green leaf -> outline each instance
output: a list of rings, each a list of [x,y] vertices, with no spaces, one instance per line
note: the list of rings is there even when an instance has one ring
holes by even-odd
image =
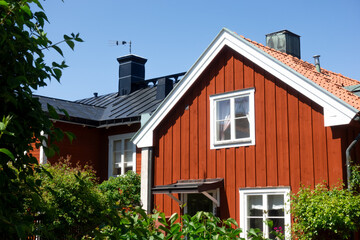
[[[51,47],[56,50],[60,55],[64,57],[63,53],[61,49],[62,48],[57,47],[59,46],[54,45],[54,46]]]
[[[68,132],[66,131],[65,133],[67,136],[71,144],[73,140],[74,139],[76,138],[75,134],[71,133],[73,132]]]
[[[24,12],[26,12],[31,18],[32,14],[30,8],[29,9],[28,5],[24,5],[20,7]]]
[[[51,118],[58,119],[59,117],[58,113],[57,112],[54,107],[49,104],[47,104],[48,112]]]
[[[74,50],[74,46],[75,46],[74,42],[71,40],[67,40],[66,42],[71,49]]]
[[[1,2],[0,0],[0,6],[4,6],[8,7],[8,3],[7,2],[2,0]]]
[[[7,149],[3,148],[0,148],[0,152],[5,154],[13,160],[15,159],[13,154]]]
[[[54,77],[58,80],[56,81],[60,81],[60,79],[62,75],[62,71],[60,69],[56,68],[53,69],[54,75]]]

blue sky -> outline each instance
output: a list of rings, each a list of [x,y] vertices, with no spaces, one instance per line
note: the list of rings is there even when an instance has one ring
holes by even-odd
[[[55,42],[62,39],[63,34],[79,33],[85,42],[78,44],[73,51],[62,45],[66,62],[70,67],[65,70],[60,84],[54,80],[34,93],[41,95],[70,100],[80,99],[92,96],[95,91],[100,95],[118,91],[118,64],[116,58],[130,53],[128,47],[111,45],[109,41],[132,41],[132,53],[148,59],[146,66],[146,79],[186,71],[191,67],[223,27],[227,28],[252,40],[265,44],[265,34],[285,29],[289,30],[301,36],[301,55],[303,60],[313,63],[313,55],[321,55],[320,61],[322,67],[355,79],[360,80],[360,0],[300,0],[296,1],[282,0],[258,0],[254,1],[234,0],[183,0],[179,1],[171,0],[105,0],[101,1],[87,0],[50,0],[42,2],[50,22],[46,28],[49,38]],[[47,59],[60,61],[63,59],[49,50]]]

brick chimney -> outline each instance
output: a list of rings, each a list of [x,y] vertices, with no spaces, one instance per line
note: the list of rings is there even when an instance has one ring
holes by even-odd
[[[123,95],[127,95],[145,86],[146,86],[145,79],[145,64],[147,61],[147,59],[131,54],[131,55],[124,56],[116,59],[119,63],[119,83],[118,94],[119,96]]]

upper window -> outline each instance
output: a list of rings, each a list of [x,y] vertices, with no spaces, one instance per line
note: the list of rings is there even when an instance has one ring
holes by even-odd
[[[124,134],[109,136],[109,162],[108,177],[112,176],[116,177],[124,174],[128,171],[136,171],[136,147],[130,140],[134,134],[133,132],[128,134]]]
[[[240,146],[253,145],[255,144],[255,138],[254,129],[255,125],[254,120],[254,88],[210,96],[210,125],[211,129],[210,133],[211,141],[211,148],[220,148]]]
[[[289,205],[289,200],[290,188],[263,188],[261,189],[240,189],[240,226],[244,231],[245,234],[250,228],[257,228],[261,230],[266,238],[275,239],[275,237],[270,233],[273,231],[282,231],[285,235],[286,239],[290,239],[289,233],[291,218],[290,220]],[[266,223],[266,220],[271,220],[273,223],[273,229],[269,229],[269,227]]]

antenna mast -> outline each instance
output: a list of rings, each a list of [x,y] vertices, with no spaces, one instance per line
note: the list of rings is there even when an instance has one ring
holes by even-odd
[[[131,46],[132,44],[131,39],[129,42],[125,41],[121,41],[121,45],[124,45],[129,44],[129,52],[131,55]],[[115,44],[118,45],[120,44],[119,41],[116,41]]]

